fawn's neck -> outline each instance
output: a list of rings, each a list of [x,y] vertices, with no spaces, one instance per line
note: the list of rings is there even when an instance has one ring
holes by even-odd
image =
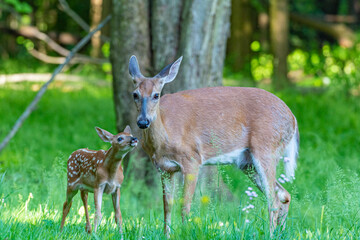
[[[117,150],[112,147],[111,147],[107,150],[103,167],[109,171],[110,176],[115,175],[121,164],[121,160],[125,157],[126,153],[125,151],[125,153],[121,151]]]

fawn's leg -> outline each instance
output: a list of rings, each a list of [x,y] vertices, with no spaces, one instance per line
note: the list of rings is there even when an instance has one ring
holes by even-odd
[[[94,195],[95,209],[95,213],[94,230],[96,233],[97,229],[97,228],[100,223],[102,217],[101,213],[102,195],[103,197],[104,186],[101,186],[97,188],[94,188]]]
[[[91,226],[89,218],[88,207],[87,201],[88,197],[88,192],[82,190],[81,193],[81,198],[83,202],[85,210],[86,218],[86,231],[89,233],[91,233]]]
[[[120,233],[122,232],[122,218],[120,208],[120,188],[117,188],[115,192],[112,195],[112,200],[114,208],[115,214],[115,220],[118,226]]]
[[[61,232],[63,229],[63,225],[64,227],[65,220],[70,210],[72,204],[72,200],[75,195],[77,194],[77,190],[74,191],[69,188],[67,189],[66,200],[63,205],[63,214],[61,224]]]

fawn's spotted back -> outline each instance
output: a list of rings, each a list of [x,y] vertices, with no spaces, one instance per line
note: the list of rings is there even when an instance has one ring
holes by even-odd
[[[68,181],[68,185],[70,186],[79,181],[82,176],[86,176],[95,175],[98,168],[103,165],[105,157],[106,152],[103,150],[97,151],[84,148],[85,149],[80,149],[72,153],[69,158],[67,166],[68,173],[67,175]]]

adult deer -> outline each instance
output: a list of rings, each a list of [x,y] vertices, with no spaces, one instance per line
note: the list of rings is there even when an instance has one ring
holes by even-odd
[[[136,57],[132,56],[129,63],[129,72],[135,84],[133,96],[139,114],[137,118],[137,124],[143,131],[142,145],[157,169],[166,174],[162,174],[163,198],[164,206],[165,232],[169,234],[171,219],[172,192],[168,190],[172,183],[174,172],[181,171],[184,177],[183,195],[184,199],[182,216],[189,213],[200,166],[208,164],[233,164],[246,173],[267,197],[270,221],[270,231],[272,232],[278,224],[285,225],[285,219],[287,215],[291,197],[276,179],[276,167],[281,156],[285,156],[285,168],[288,178],[294,178],[299,140],[297,121],[291,111],[282,100],[267,91],[255,88],[229,87],[213,87],[182,91],[172,94],[165,95],[160,99],[160,94],[164,85],[174,80],[178,72],[182,58],[167,66],[159,74],[151,78],[144,77],[141,73]],[[167,175],[171,181],[166,181]]]
[[[67,169],[68,170],[67,177],[68,182],[67,187],[66,200],[63,206],[63,214],[61,224],[61,232],[72,204],[72,200],[79,190],[81,191],[81,198],[84,205],[86,217],[86,228],[87,232],[91,233],[91,226],[87,206],[88,192],[94,192],[95,212],[95,216],[94,227],[96,231],[101,219],[101,206],[103,193],[112,194],[112,198],[115,214],[115,220],[121,233],[121,228],[122,220],[120,208],[120,188],[124,177],[121,162],[127,153],[137,146],[138,140],[131,135],[131,130],[128,125],[123,132],[114,135],[103,129],[96,127],[96,130],[100,138],[105,142],[110,142],[112,146],[107,151],[101,150],[98,151],[86,149],[81,149],[77,150],[71,154],[68,160]]]

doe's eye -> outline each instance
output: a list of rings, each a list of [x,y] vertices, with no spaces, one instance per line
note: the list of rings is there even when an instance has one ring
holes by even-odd
[[[133,93],[133,97],[135,100],[139,99],[139,95],[137,93]]]
[[[118,140],[118,142],[120,142],[124,140],[124,138],[123,137],[119,137]]]
[[[153,97],[155,100],[159,99],[159,93],[155,93]]]

